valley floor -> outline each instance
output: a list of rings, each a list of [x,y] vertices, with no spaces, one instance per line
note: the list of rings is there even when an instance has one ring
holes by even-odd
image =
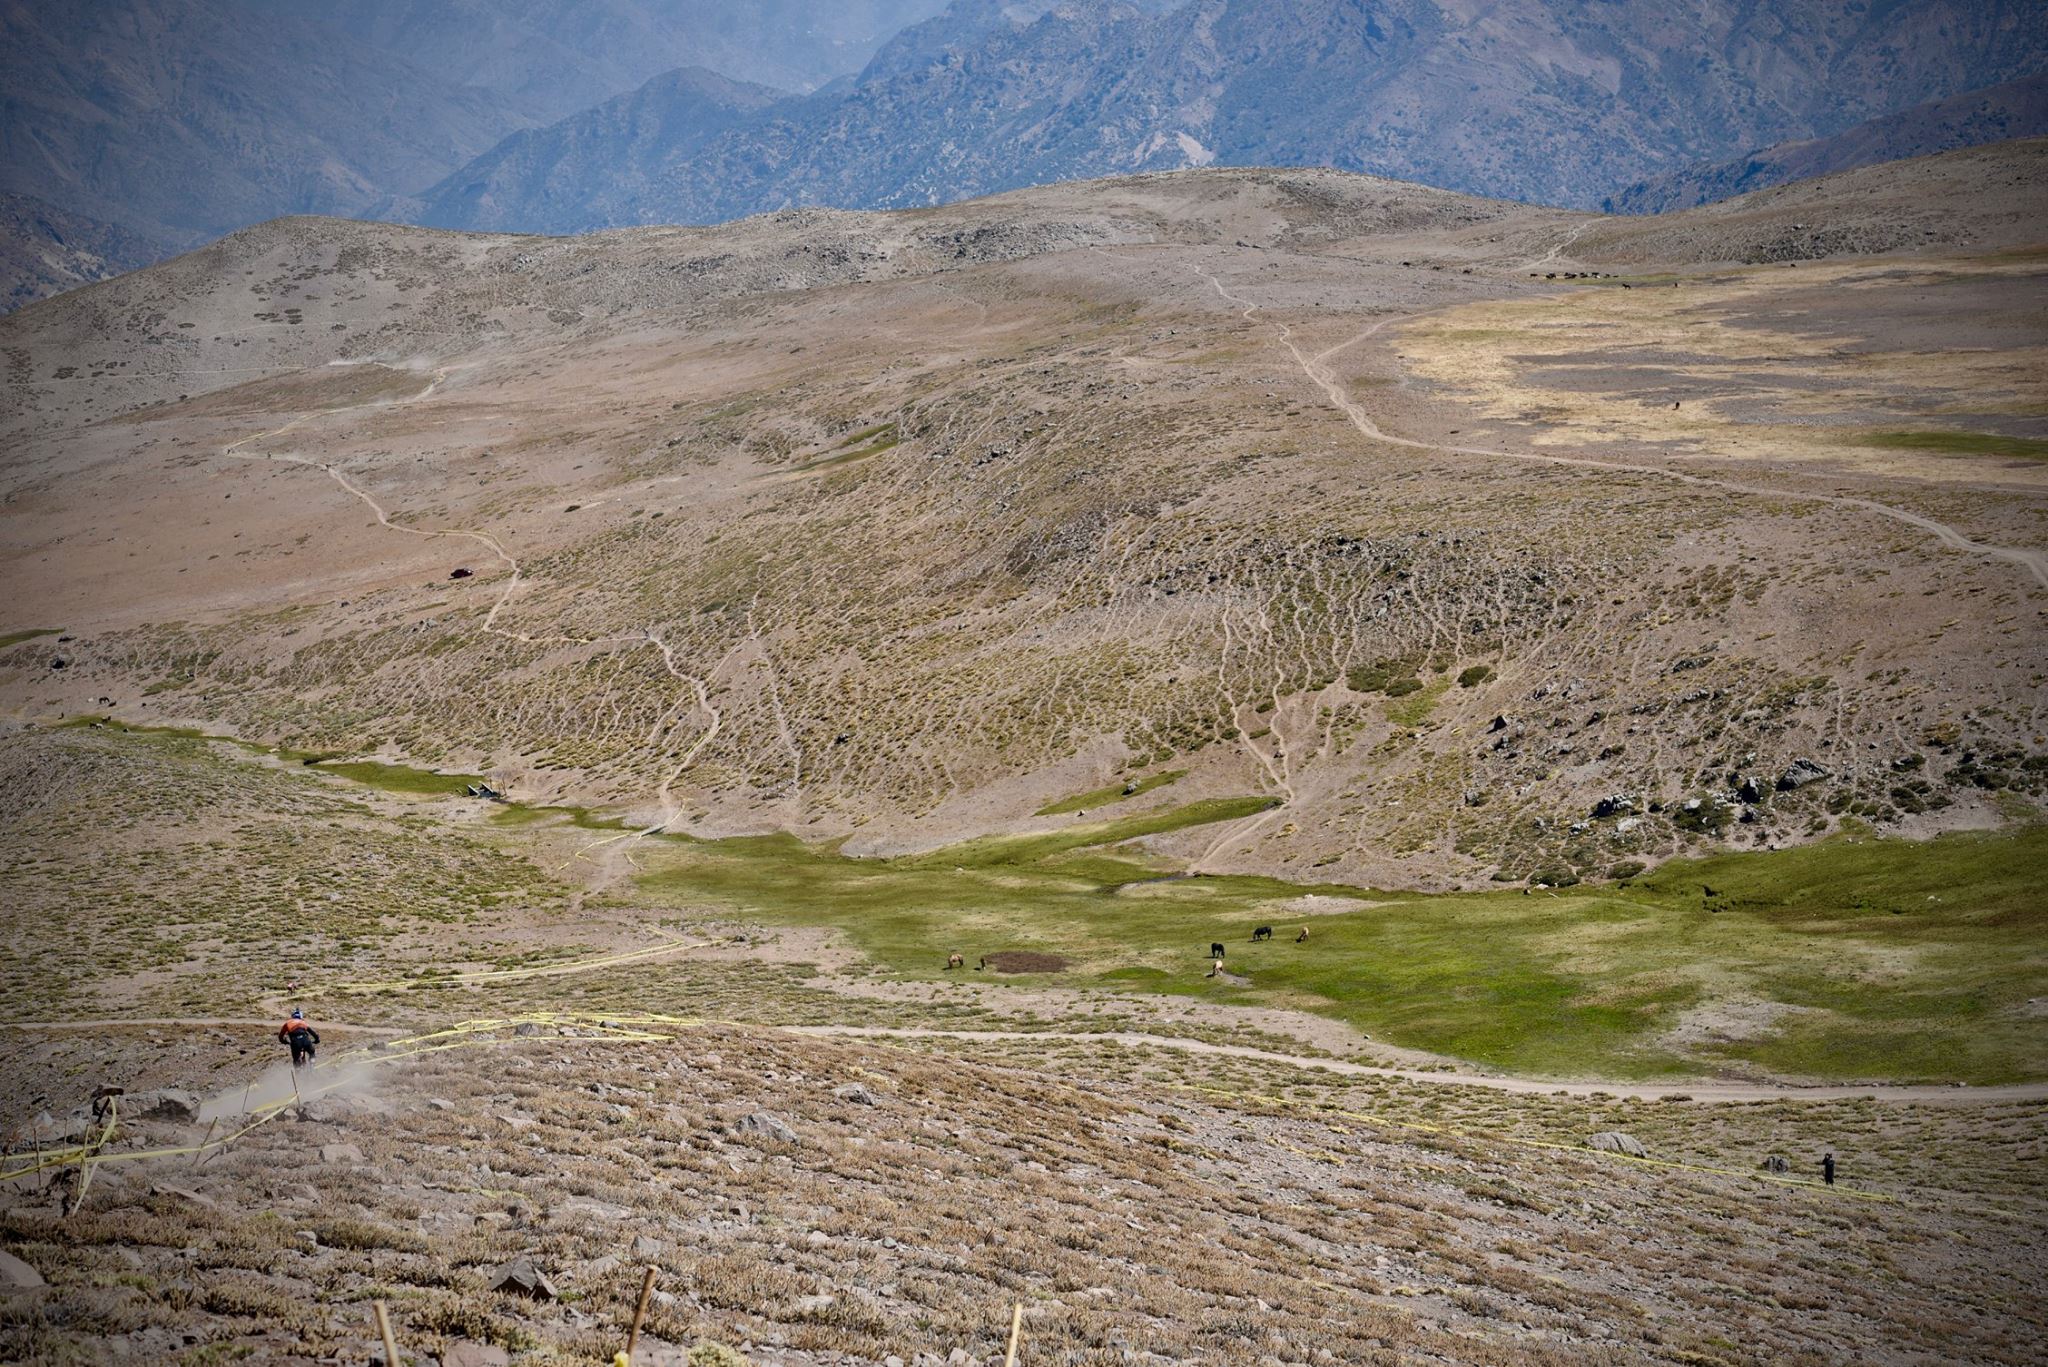
[[[2043,1304],[2042,1088],[1515,1083],[1300,1010],[1300,992],[1261,992],[1255,953],[1325,952],[1347,918],[1413,914],[1440,898],[1256,888],[1309,908],[1309,945],[1229,946],[1247,985],[1219,987],[1202,976],[1201,945],[1177,949],[1179,985],[1104,975],[1039,914],[1011,922],[1003,946],[1067,947],[1074,969],[1018,976],[942,968],[931,948],[999,931],[919,894],[861,902],[832,880],[916,878],[932,860],[850,861],[754,841],[704,847],[445,794],[431,776],[388,768],[344,775],[229,742],[88,725],[6,737],[21,839],[10,895],[55,890],[0,958],[13,1025],[0,1025],[10,1156],[0,1168],[0,1237],[47,1284],[0,1298],[0,1351],[25,1362],[365,1360],[375,1347],[367,1302],[389,1304],[403,1349],[457,1363],[491,1345],[536,1362],[599,1361],[621,1345],[646,1265],[659,1271],[640,1362],[708,1361],[715,1342],[762,1364],[1001,1361],[1011,1306],[1024,1305],[1023,1362],[1376,1362],[2029,1361]],[[91,1133],[83,1103],[100,1083],[188,1090],[197,1106],[124,1124],[82,1191],[65,1132]],[[782,870],[840,907],[841,925],[732,898],[716,878],[689,894],[688,871],[712,857]],[[1080,877],[1066,851],[981,845],[981,875],[1019,888]],[[324,1033],[321,1063],[292,1084],[273,1018],[303,1001]],[[506,1264],[524,1257],[553,1283],[544,1302],[488,1289]],[[1646,1159],[1587,1147],[1605,1132],[1641,1143]],[[90,856],[66,838],[90,813],[98,831]],[[1841,1161],[1837,1186],[1818,1181],[1825,1152]]]

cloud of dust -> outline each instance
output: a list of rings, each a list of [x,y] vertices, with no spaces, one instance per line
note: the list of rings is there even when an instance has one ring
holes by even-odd
[[[374,1083],[374,1060],[347,1056],[330,1062],[316,1061],[295,1071],[288,1058],[277,1061],[251,1081],[211,1097],[202,1104],[199,1118],[202,1123],[218,1120],[224,1124],[302,1099],[308,1101],[318,1098],[368,1095]]]

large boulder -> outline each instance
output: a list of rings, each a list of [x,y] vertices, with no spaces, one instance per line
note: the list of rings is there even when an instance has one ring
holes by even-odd
[[[1634,1137],[1624,1132],[1610,1131],[1593,1134],[1585,1141],[1588,1147],[1597,1150],[1620,1153],[1630,1157],[1643,1158],[1648,1156],[1646,1148]]]
[[[492,1274],[487,1284],[490,1291],[518,1295],[535,1300],[556,1300],[558,1293],[553,1284],[535,1265],[530,1259],[521,1257],[505,1264]]]
[[[1790,791],[1832,777],[1831,771],[1810,759],[1802,757],[1794,760],[1778,777],[1776,786],[1779,791]]]
[[[739,1122],[737,1128],[740,1133],[768,1139],[773,1141],[792,1145],[800,1142],[797,1133],[788,1123],[768,1112],[756,1111],[748,1115]]]

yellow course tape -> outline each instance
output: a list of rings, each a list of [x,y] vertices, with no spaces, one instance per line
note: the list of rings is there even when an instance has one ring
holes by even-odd
[[[604,1028],[602,1034],[581,1037],[592,1043],[670,1042],[675,1036],[645,1028],[651,1026],[688,1027],[705,1023],[698,1018],[646,1013],[543,1012],[525,1016],[476,1020],[351,1051],[336,1057],[322,1071],[350,1062],[373,1064],[501,1041],[494,1037],[519,1026]],[[59,1166],[89,1167],[104,1163],[195,1155],[226,1147],[293,1107],[346,1086],[355,1080],[351,1073],[314,1088],[297,1090],[293,1096],[250,1108],[244,1115],[256,1117],[240,1128],[195,1145],[109,1153],[95,1152],[96,1145],[80,1144],[43,1152],[34,1163],[0,1172],[0,1185]]]
[[[604,1033],[580,1038],[607,1043],[670,1042],[675,1036],[650,1027],[684,1028],[747,1023],[653,1013],[611,1013],[551,1011],[511,1017],[477,1019],[355,1050],[336,1059],[335,1064],[351,1059],[377,1063],[499,1042],[497,1036],[523,1025],[562,1028],[600,1028]],[[1378,1127],[1592,1157],[1596,1151],[1566,1143],[1389,1117],[1323,1103],[1301,1102],[1284,1097],[1195,1084],[1162,1084],[1169,1088],[1321,1116],[1335,1116]],[[344,1078],[249,1111],[259,1118],[233,1132],[198,1145],[111,1154],[91,1152],[90,1144],[46,1152],[38,1163],[0,1173],[1,1184],[54,1167],[196,1154],[230,1145],[292,1106],[344,1086],[354,1079]],[[1904,1205],[1898,1196],[1754,1171],[1599,1151],[1599,1157],[1643,1166],[1749,1179],[1872,1203]],[[1282,1147],[1318,1161],[1336,1161],[1329,1151],[1313,1152],[1282,1143]]]
[[[690,941],[672,940],[655,945],[594,958],[505,969],[480,970],[443,976],[429,976],[383,981],[334,983],[327,990],[338,993],[357,994],[430,988],[500,985],[537,978],[567,976],[597,969],[628,964],[702,946]]]

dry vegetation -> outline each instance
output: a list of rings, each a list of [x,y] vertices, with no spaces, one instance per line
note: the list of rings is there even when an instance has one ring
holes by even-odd
[[[54,1284],[1,1310],[9,1357],[63,1363],[112,1349],[296,1362],[371,1352],[367,1300],[387,1299],[409,1348],[432,1353],[459,1339],[499,1343],[539,1361],[601,1361],[618,1346],[644,1263],[663,1269],[649,1330],[664,1345],[728,1344],[761,1363],[998,1358],[1011,1300],[1026,1304],[1026,1361],[1532,1362],[1921,1360],[2025,1363],[2039,1311],[2038,1193],[2023,1178],[2024,1147],[1960,1133],[1943,1110],[1730,1111],[1679,1104],[1629,1114],[1656,1142],[1735,1142],[1740,1169],[1785,1144],[1805,1169],[1814,1137],[1890,1174],[1833,1191],[1502,1142],[1497,1125],[1541,1129],[1565,1108],[1478,1109],[1456,1091],[1418,1112],[1413,1097],[1373,1097],[1364,1109],[1453,1122],[1465,1137],[1361,1118],[1357,1095],[1334,1096],[1308,1073],[1250,1080],[1286,1100],[1231,1099],[1242,1079],[1157,1059],[1061,1059],[1068,1081],[1049,1081],[1042,1053],[1028,1070],[705,1027],[660,1044],[505,1036],[469,1049],[380,1067],[361,1091],[311,1102],[193,1167],[107,1164],[80,1214],[61,1220],[29,1181],[0,1218],[9,1244]],[[561,1294],[541,1305],[483,1290],[496,1267],[530,1257]],[[1873,1124],[1905,1155],[1938,1144],[1965,1165],[1934,1168],[1943,1191],[1911,1185],[1926,1166],[1869,1155],[1861,1143]],[[1090,1081],[1134,1066],[1147,1082]],[[1561,1124],[1605,1121],[1597,1106]]]
[[[725,226],[538,241],[295,219],[0,319],[0,559],[15,620],[0,623],[0,1129],[22,1167],[102,1081],[244,1098],[284,1092],[264,1018],[304,999],[331,1035],[327,1060],[471,1017],[500,1025],[380,1055],[353,1084],[205,1154],[131,1158],[205,1129],[132,1124],[71,1217],[59,1168],[0,1182],[0,1239],[50,1285],[0,1293],[0,1357],[37,1362],[366,1361],[369,1300],[388,1300],[415,1354],[492,1343],[534,1363],[607,1360],[647,1263],[663,1269],[653,1361],[892,1364],[997,1360],[1009,1305],[1026,1304],[1026,1362],[2038,1361],[2043,1263],[2039,1086],[1735,1104],[1495,1092],[1364,1063],[1576,1077],[2041,1080],[2044,562],[2039,217],[2013,211],[2032,145],[1953,161],[1936,237],[1876,170],[1830,207],[1803,190],[1751,207],[1619,224],[1325,173],[1213,172],[1060,187],[899,216],[796,212]],[[1677,266],[1909,241],[1939,252],[1787,269]],[[541,1304],[489,1292],[491,1270],[523,1255],[557,1285]],[[970,1032],[889,1044],[822,1040],[820,1028]],[[1619,1128],[1671,1167],[1591,1152],[1586,1137]],[[1810,1182],[1831,1147],[1846,1186]],[[486,775],[518,804],[465,796]]]

